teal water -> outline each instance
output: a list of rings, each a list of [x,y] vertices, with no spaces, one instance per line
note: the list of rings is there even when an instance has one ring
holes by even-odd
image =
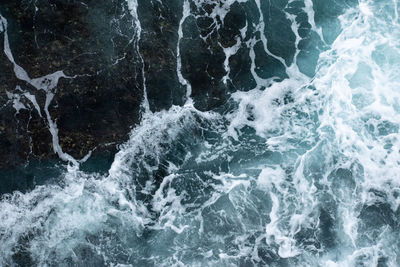
[[[3,194],[0,203],[0,266],[316,266],[399,266],[400,180],[400,104],[400,49],[399,45],[400,31],[397,1],[320,1],[316,0],[286,1],[239,0],[211,1],[183,0],[179,14],[177,76],[180,83],[186,89],[185,104],[156,112],[151,111],[145,94],[141,123],[132,129],[129,140],[120,147],[110,167],[105,159],[85,166],[59,153],[68,163],[58,168],[59,174],[43,174],[48,182],[26,191]],[[230,84],[236,89],[228,92],[222,104],[210,109],[206,108],[212,96],[197,92],[193,81],[206,79],[203,74],[193,77],[186,73],[189,68],[211,63],[203,57],[201,42],[212,43],[216,40],[220,43],[213,58],[223,64],[213,70],[222,91]],[[127,0],[130,14],[137,19],[136,29],[140,35],[140,17],[137,1]],[[217,20],[233,23],[228,30]]]

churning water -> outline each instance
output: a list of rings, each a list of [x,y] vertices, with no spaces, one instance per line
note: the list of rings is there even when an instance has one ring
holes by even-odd
[[[79,164],[57,146],[56,127],[53,138],[58,155],[69,162],[58,181],[37,187],[28,192],[3,195],[0,204],[0,265],[77,266],[356,266],[400,266],[400,28],[398,0],[323,1],[319,0],[268,1],[264,0],[183,0],[178,31],[177,75],[181,84],[186,87],[186,104],[158,112],[151,112],[144,94],[142,122],[131,131],[129,140],[121,146],[107,174],[81,171]],[[182,44],[191,34],[185,25],[194,18],[207,17],[211,22],[224,21],[231,7],[238,4],[246,8],[248,16],[232,46],[222,46],[226,57],[224,83],[237,78],[231,75],[232,59],[242,49],[248,51],[249,70],[247,74],[255,82],[247,84],[250,88],[233,93],[225,104],[212,111],[198,111],[192,101],[190,83],[182,73]],[[129,11],[136,20],[137,40],[142,35],[136,0],[126,0]],[[286,27],[290,34],[273,26],[272,18],[289,22]],[[210,12],[200,15],[194,11],[213,2],[217,3]],[[0,28],[6,35],[8,21],[2,17]],[[278,8],[283,16],[275,17],[268,13]],[[12,48],[8,47],[7,56],[12,60]]]

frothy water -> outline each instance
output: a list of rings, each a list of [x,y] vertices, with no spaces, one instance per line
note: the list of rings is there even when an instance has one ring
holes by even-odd
[[[265,1],[223,1],[206,16],[223,19],[235,3],[250,3],[259,23],[246,24],[232,47],[224,47],[226,75],[222,79],[226,83],[233,79],[229,60],[243,45],[249,49],[250,72],[256,83],[252,90],[233,93],[226,105],[214,111],[198,111],[192,103],[190,82],[182,75],[181,42],[187,33],[183,29],[185,20],[199,15],[191,13],[191,5],[199,7],[206,2],[185,0],[182,4],[182,19],[179,25],[177,55],[177,73],[180,83],[186,86],[187,104],[152,114],[145,99],[142,122],[132,130],[129,140],[121,146],[107,175],[83,172],[76,164],[66,167],[59,184],[39,186],[29,192],[4,195],[0,203],[0,265],[139,266],[398,266],[400,262],[399,224],[400,184],[400,103],[400,30],[397,1],[361,1],[353,6],[343,1],[343,12],[334,19],[317,18],[319,10],[314,1],[290,1],[282,6],[293,33],[294,52],[290,57],[272,50],[266,32]],[[284,72],[264,78],[258,59],[260,49],[284,68]],[[129,2],[132,14],[136,14],[137,3]],[[304,23],[308,25],[309,33],[304,35]],[[135,27],[141,27],[138,19]]]

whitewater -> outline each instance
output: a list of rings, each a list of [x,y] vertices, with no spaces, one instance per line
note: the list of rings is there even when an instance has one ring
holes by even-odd
[[[52,130],[55,151],[65,163],[61,168],[62,175],[27,192],[14,192],[0,197],[0,266],[338,266],[400,266],[400,26],[398,0],[360,0],[355,4],[346,6],[342,14],[317,25],[314,19],[316,0],[290,1],[283,8],[294,36],[295,53],[291,61],[270,50],[269,40],[265,34],[266,20],[263,16],[263,0],[250,1],[258,13],[257,23],[246,24],[232,47],[222,47],[226,57],[224,83],[232,79],[230,61],[242,44],[249,49],[250,72],[256,83],[251,90],[234,92],[223,106],[209,111],[201,111],[195,107],[190,82],[182,75],[181,44],[185,39],[184,22],[197,15],[190,10],[208,1],[183,0],[178,33],[177,60],[176,72],[180,82],[186,89],[185,104],[157,112],[150,111],[146,91],[144,95],[141,122],[133,128],[127,141],[121,145],[107,174],[85,171],[79,167],[82,162],[63,152],[58,142],[56,126],[47,110],[46,115]],[[264,78],[257,64],[260,49],[284,68],[284,76]],[[223,19],[233,4],[248,2],[244,0],[222,0],[208,15],[212,20]],[[135,42],[140,45],[141,27],[137,12],[138,2],[126,0],[131,14],[135,19]],[[303,53],[304,44],[300,16],[307,19],[310,31],[306,45],[318,47],[312,53]],[[5,35],[7,28],[6,18],[1,17],[0,29]],[[47,92],[50,103],[56,81]],[[11,62],[13,48],[8,46],[6,53]],[[59,74],[54,80],[69,78]]]

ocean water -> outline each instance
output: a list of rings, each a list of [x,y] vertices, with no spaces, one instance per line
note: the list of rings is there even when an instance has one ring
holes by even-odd
[[[5,52],[13,66],[17,77],[46,92],[46,116],[53,138],[54,151],[66,163],[56,167],[57,171],[43,172],[43,179],[48,181],[29,190],[3,194],[0,201],[0,266],[338,266],[400,266],[400,45],[399,9],[397,0],[292,0],[181,0],[180,5],[176,65],[176,74],[180,83],[185,89],[185,104],[156,112],[151,110],[146,90],[143,97],[141,122],[132,129],[129,140],[120,146],[110,167],[104,171],[104,166],[85,168],[83,163],[64,152],[58,143],[57,127],[48,109],[58,80],[66,77],[61,71],[47,76],[49,86],[43,87],[42,78],[32,79],[13,59],[12,48],[5,37]],[[223,104],[211,109],[199,108],[185,65],[196,64],[184,56],[196,40],[213,40],[215,32],[223,31],[228,20],[236,22],[236,37],[219,41],[224,58],[221,85],[232,83],[236,88]],[[137,46],[142,35],[140,5],[136,0],[126,0],[127,11],[135,20]],[[1,16],[0,30],[7,37],[7,18]],[[210,32],[197,30],[196,22],[203,21]],[[15,104],[18,110],[18,96],[11,96]]]

